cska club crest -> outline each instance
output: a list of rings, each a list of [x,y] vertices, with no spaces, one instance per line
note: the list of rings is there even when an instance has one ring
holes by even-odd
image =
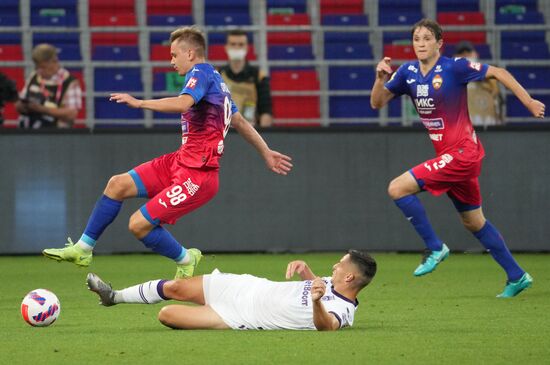
[[[436,74],[432,80],[432,85],[435,90],[438,90],[442,86],[443,80],[441,76]]]

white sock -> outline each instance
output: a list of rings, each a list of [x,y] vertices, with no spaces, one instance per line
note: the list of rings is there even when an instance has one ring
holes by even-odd
[[[92,246],[91,246],[82,240],[81,239],[75,244],[77,245],[83,250],[87,252],[89,252],[93,251],[94,247]]]
[[[190,263],[191,258],[188,251],[186,251],[186,253],[184,257],[180,260],[175,262],[178,264],[186,264]]]
[[[165,280],[154,280],[120,290],[115,291],[114,300],[115,303],[130,303],[153,304],[158,303],[168,298],[163,297],[162,288]]]

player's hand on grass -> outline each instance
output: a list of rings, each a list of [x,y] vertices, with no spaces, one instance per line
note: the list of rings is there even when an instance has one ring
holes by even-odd
[[[390,76],[389,75],[393,73],[393,71],[391,67],[391,58],[389,57],[384,57],[377,65],[376,69],[377,77],[379,78],[386,79]]]
[[[544,118],[545,114],[545,104],[544,104],[538,100],[534,99],[533,98],[529,104],[528,108],[534,117],[539,118]]]
[[[324,294],[326,290],[326,285],[324,281],[320,278],[318,277],[312,282],[311,295],[312,301],[316,302],[320,300]]]
[[[264,157],[266,164],[268,168],[275,173],[282,175],[287,175],[290,171],[293,166],[291,162],[291,157],[282,154],[276,151],[269,150]]]
[[[296,261],[292,261],[287,265],[286,276],[285,276],[287,280],[292,278],[294,274],[299,274],[301,278],[308,268],[308,266],[305,261],[299,260],[294,260]]]
[[[109,101],[114,101],[117,103],[123,103],[133,108],[140,108],[142,101],[142,100],[137,99],[128,94],[122,93],[111,93]]]

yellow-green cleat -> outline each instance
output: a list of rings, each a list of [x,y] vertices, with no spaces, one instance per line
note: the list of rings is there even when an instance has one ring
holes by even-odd
[[[59,261],[64,261],[71,262],[79,266],[86,267],[90,265],[92,261],[92,251],[87,251],[80,248],[76,243],[75,245],[69,236],[67,243],[64,248],[56,249],[54,248],[42,250],[43,255],[51,259]]]
[[[174,279],[180,279],[189,278],[193,276],[194,272],[200,261],[202,257],[201,251],[195,248],[187,249],[187,253],[190,258],[190,262],[186,264],[178,264],[176,274]]]

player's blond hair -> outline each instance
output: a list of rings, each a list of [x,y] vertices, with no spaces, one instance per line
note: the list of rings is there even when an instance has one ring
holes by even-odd
[[[49,44],[44,43],[36,46],[32,51],[32,59],[36,65],[37,64],[48,61],[57,60],[57,50],[54,46]]]
[[[190,26],[188,27],[182,27],[175,30],[171,33],[170,38],[170,44],[177,40],[179,44],[180,43],[185,42],[189,47],[193,48],[199,57],[205,57],[206,43],[205,37],[203,33],[198,27],[194,26]]]

